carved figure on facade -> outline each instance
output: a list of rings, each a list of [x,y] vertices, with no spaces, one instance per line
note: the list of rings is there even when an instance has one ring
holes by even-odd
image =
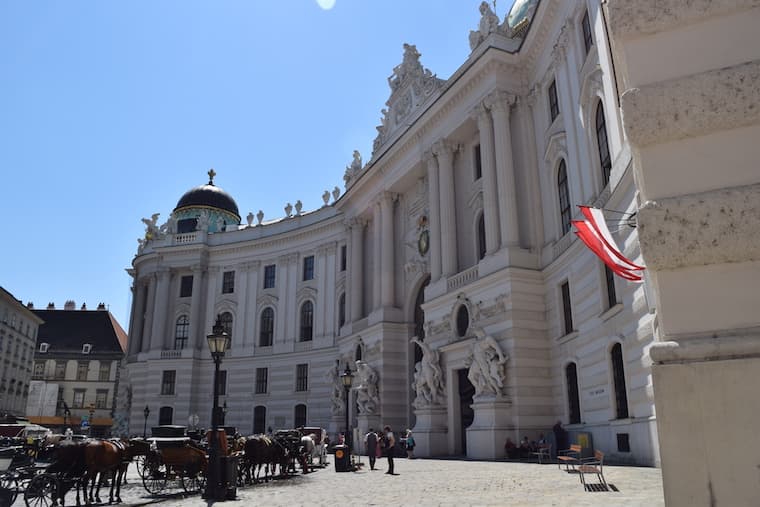
[[[481,14],[481,18],[479,23],[478,30],[474,31],[470,31],[469,40],[471,50],[474,50],[482,42],[487,38],[490,33],[498,31],[500,22],[499,18],[493,11],[487,1],[482,1],[479,8]]]
[[[158,239],[162,236],[159,228],[157,224],[159,213],[152,214],[150,219],[146,218],[142,218],[141,221],[145,224],[146,228],[144,238],[146,242]]]
[[[506,377],[506,363],[509,357],[503,353],[499,344],[492,336],[488,335],[481,329],[476,328],[474,332],[476,336],[471,348],[470,356],[466,362],[468,369],[468,378],[475,388],[475,396],[485,395],[501,395]]]
[[[358,360],[355,362],[357,370],[357,375],[359,382],[356,388],[357,398],[357,403],[360,414],[374,414],[379,404],[378,386],[378,376],[376,371],[364,361]]]
[[[430,348],[430,345],[415,337],[410,341],[417,344],[423,350],[423,357],[415,366],[414,382],[413,386],[417,395],[414,402],[414,406],[418,408],[431,405],[437,405],[441,403],[444,391],[444,386],[443,373],[440,367],[440,356],[438,350]]]
[[[219,216],[216,220],[216,232],[221,232],[224,230],[225,224],[223,217]]]
[[[330,398],[332,405],[332,413],[336,415],[345,413],[345,390],[338,371],[338,364],[334,367],[328,368],[325,377],[331,390]]]
[[[210,215],[207,210],[203,210],[197,219],[196,224],[196,230],[203,232],[208,232],[210,223]]]
[[[344,180],[347,188],[352,184],[354,179],[358,176],[362,169],[362,158],[360,152],[357,150],[353,150],[353,158],[351,164],[347,166],[344,175]]]

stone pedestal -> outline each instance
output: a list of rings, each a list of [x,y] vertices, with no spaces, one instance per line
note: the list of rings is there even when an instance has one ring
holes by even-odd
[[[447,440],[447,409],[443,406],[429,406],[431,407],[415,408],[416,423],[413,429],[413,433],[416,445],[414,452],[416,457],[429,457],[447,455],[449,454]]]
[[[474,412],[474,419],[472,424],[466,431],[468,457],[479,459],[493,459],[503,457],[503,446],[512,424],[511,402],[502,398],[490,397],[492,398],[478,398],[472,405]]]

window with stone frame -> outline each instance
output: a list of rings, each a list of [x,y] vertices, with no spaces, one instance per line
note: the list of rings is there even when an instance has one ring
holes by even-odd
[[[108,389],[97,389],[96,392],[95,409],[105,409],[109,407],[107,407]]]
[[[296,428],[305,426],[307,423],[307,408],[305,404],[297,404],[294,408],[294,426]]]
[[[65,380],[66,367],[67,361],[56,361],[54,375],[54,380]]]
[[[482,160],[481,145],[476,143],[473,150],[474,154],[473,153],[474,159],[474,180],[476,181],[482,178]]]
[[[308,364],[298,364],[296,370],[296,391],[303,392],[308,390]]]
[[[72,408],[84,408],[84,404],[86,389],[75,389],[74,392],[73,399]]]
[[[307,300],[301,305],[300,320],[300,341],[311,341],[313,338],[313,320],[314,310],[313,303]]]
[[[256,368],[255,387],[255,394],[266,394],[268,391],[268,368]]]
[[[175,395],[176,374],[176,370],[165,370],[162,372],[161,395]]]
[[[270,307],[266,307],[262,312],[260,320],[259,341],[259,346],[266,347],[272,346],[273,342],[274,318],[274,310]]]
[[[599,100],[596,110],[596,133],[598,152],[602,175],[602,182],[605,187],[609,182],[611,171],[611,157],[609,149],[608,139],[604,109],[602,102]]]
[[[182,315],[177,319],[175,327],[174,350],[180,350],[184,349],[187,345],[188,340],[189,336],[189,319],[187,315]]]
[[[576,363],[572,362],[566,366],[566,378],[568,401],[568,416],[570,424],[581,424],[580,403],[577,368]]]
[[[572,304],[571,299],[571,295],[568,281],[565,281],[561,286],[561,299],[563,315],[563,327],[564,335],[567,335],[573,332]]]
[[[266,430],[266,406],[259,405],[254,407],[253,426],[253,434],[263,434]]]
[[[110,379],[111,365],[110,361],[102,360],[99,366],[99,376],[98,381],[109,381]]]
[[[347,247],[346,245],[342,245],[340,251],[340,270],[341,272],[346,271],[347,267]]]
[[[263,288],[266,289],[274,288],[276,280],[276,265],[272,264],[273,265],[268,265],[264,267],[264,273]]]
[[[32,378],[38,380],[44,379],[45,361],[35,361],[34,366]]]
[[[548,95],[550,118],[550,123],[554,121],[560,112],[557,90],[556,84],[556,80],[553,80],[550,85],[548,89]]]
[[[605,283],[606,309],[609,309],[617,305],[617,299],[615,285],[615,278],[614,274],[610,268],[606,264],[604,265]]]
[[[620,343],[616,343],[612,348],[611,353],[611,359],[613,378],[615,399],[616,415],[616,419],[625,419],[629,417],[629,412],[627,398],[625,374],[622,353],[622,347]]]
[[[563,158],[560,162],[557,174],[557,185],[560,213],[560,217],[561,231],[563,236],[571,230],[571,209],[569,187],[567,174],[566,163]]]
[[[303,258],[303,281],[311,280],[314,279],[314,256],[313,255]]]
[[[173,424],[173,408],[168,406],[164,406],[159,408],[159,425],[169,425]]]
[[[341,327],[345,325],[346,319],[346,296],[345,292],[339,296],[338,307],[338,326]]]
[[[588,10],[586,10],[583,17],[581,22],[583,41],[584,43],[585,55],[588,55],[594,43],[593,38],[590,22],[589,14]]]
[[[78,361],[77,368],[76,380],[81,381],[87,380],[89,367],[89,361]]]
[[[235,271],[227,271],[223,273],[222,288],[222,294],[229,294],[234,293]]]
[[[220,322],[223,327],[225,333],[227,333],[229,340],[227,343],[227,349],[230,349],[232,344],[233,336],[232,332],[233,328],[233,315],[229,312],[223,312],[220,316]]]
[[[487,249],[486,246],[486,233],[485,224],[484,213],[481,213],[478,218],[477,225],[477,237],[478,259],[481,260],[485,257]]]
[[[193,275],[186,275],[181,277],[180,282],[180,297],[192,297],[193,279]]]

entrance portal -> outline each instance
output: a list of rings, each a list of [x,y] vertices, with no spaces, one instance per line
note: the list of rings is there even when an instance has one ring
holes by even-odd
[[[468,369],[457,369],[458,379],[458,386],[460,413],[460,436],[463,454],[467,456],[467,446],[466,429],[473,423],[474,417],[474,411],[471,406],[473,402],[473,397],[475,392],[475,388],[467,377]]]

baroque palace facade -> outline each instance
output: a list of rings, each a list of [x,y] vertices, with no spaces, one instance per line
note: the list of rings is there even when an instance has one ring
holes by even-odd
[[[637,209],[631,150],[624,136],[605,18],[598,1],[518,0],[503,19],[483,1],[479,26],[468,36],[472,53],[453,75],[443,80],[422,65],[416,46],[404,44],[403,60],[388,79],[391,90],[369,161],[365,165],[357,151],[345,175],[345,192],[325,192],[323,208],[307,212],[289,206],[283,218],[265,221],[262,214],[241,219],[235,200],[210,180],[184,194],[165,225],[146,218],[146,234],[133,261],[133,300],[123,393],[126,423],[133,434],[158,423],[209,425],[214,366],[204,340],[219,315],[232,338],[222,366],[221,400],[227,404],[226,423],[248,433],[307,424],[343,432],[345,399],[338,375],[348,364],[357,374],[350,394],[349,423],[363,433],[369,427],[414,428],[418,456],[465,455],[475,458],[503,457],[505,440],[549,434],[556,421],[593,439],[593,446],[622,462],[656,465],[659,461],[649,347],[654,342],[652,308],[646,286],[615,277],[573,234],[570,219],[578,215],[577,203],[605,208],[617,243],[629,258],[641,262],[637,232],[626,219]]]

